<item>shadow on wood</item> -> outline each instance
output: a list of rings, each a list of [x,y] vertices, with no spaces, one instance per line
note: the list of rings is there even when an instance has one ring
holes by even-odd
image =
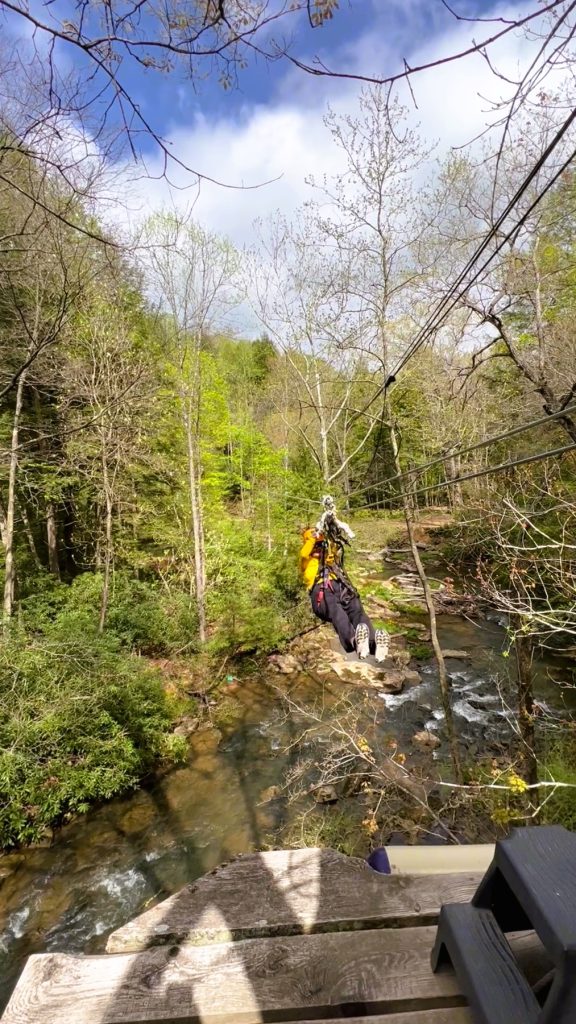
[[[109,956],[77,957],[54,953],[30,957],[2,1021],[7,1024],[112,1024],[153,1022],[231,1024],[368,1018],[375,1024],[471,1024],[465,1001],[454,975],[433,975],[429,959],[441,902],[469,901],[479,882],[478,875],[384,876],[373,872],[364,862],[327,850],[306,849],[249,855],[214,871],[111,934],[108,944]],[[514,947],[520,959],[536,961],[539,976],[547,970],[533,936],[514,938]]]

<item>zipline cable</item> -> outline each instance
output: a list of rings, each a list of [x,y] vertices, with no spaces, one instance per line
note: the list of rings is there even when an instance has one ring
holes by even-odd
[[[364,413],[390,385],[396,381],[398,374],[415,354],[438,329],[467,290],[477,281],[504,246],[522,225],[576,157],[576,150],[574,150],[521,217],[506,234],[495,249],[472,278],[456,295],[456,290],[462,283],[467,274],[472,268],[496,233],[503,220],[509,215],[514,204],[527,188],[544,162],[576,118],[576,107],[543,155],[518,190],[516,195],[470,259],[467,264],[408,347],[399,361],[361,411],[360,415]]]
[[[490,231],[467,266],[454,283],[445,297],[441,300],[393,371],[390,376],[394,379],[400,371],[418,350],[441,325],[462,296],[480,277],[504,246],[522,225],[576,157],[576,150],[574,150],[516,223],[504,237],[473,277],[457,294],[456,289],[461,285],[466,275],[480,256],[496,233],[497,225]],[[576,117],[576,108],[569,119],[570,125]],[[530,183],[527,179],[524,187],[527,188]],[[506,216],[511,211],[508,205]]]
[[[509,438],[523,432],[551,422],[576,412],[576,403],[566,408],[515,427],[501,434],[492,436],[463,449],[455,448],[449,453],[436,457],[427,463],[416,466],[412,469],[404,471],[386,479],[380,483],[373,483],[352,491],[345,497],[349,499],[368,490],[386,485],[401,479],[422,473],[426,470],[457,456],[459,457]]]
[[[537,161],[484,239],[475,251],[446,294],[437,304],[431,315],[394,368],[362,411],[366,410],[396,379],[398,373],[441,325],[462,296],[477,280],[552,187],[576,157],[576,149],[572,152],[512,228],[503,238],[465,287],[456,292],[465,279],[544,164],[576,119],[576,106]],[[417,491],[414,495],[469,479],[526,462],[538,461],[538,456],[530,456],[525,459],[509,463],[471,475],[467,475]],[[541,458],[571,450],[576,444],[541,454]],[[302,499],[311,503],[320,504],[312,499]],[[381,482],[386,484],[399,476]],[[513,432],[519,432],[527,427],[522,427]]]
[[[456,456],[460,457],[532,429],[549,423],[576,412],[576,403],[554,413],[517,426],[501,434],[492,436],[463,449],[456,449],[451,452],[435,458],[427,463],[416,466],[411,469],[355,490],[344,496],[347,500],[374,488],[381,488],[394,482],[417,475]],[[418,494],[484,475],[492,471],[488,469],[476,473],[463,475],[450,480],[429,485],[425,488],[411,493]],[[500,469],[530,461],[536,461],[541,457],[571,450],[575,445],[568,446],[524,458],[518,461],[502,464],[494,469],[494,473]],[[322,506],[322,501],[301,495],[287,495],[292,500]],[[376,502],[358,507],[358,511],[377,506]],[[405,496],[407,492],[400,491],[398,495],[386,498],[388,502],[396,497]]]
[[[571,444],[531,455],[463,475],[418,489],[412,492],[402,491],[392,497],[384,500],[389,501],[398,500],[405,497],[415,497],[433,490],[440,490],[455,484],[500,472],[517,466],[535,462],[565,454],[576,449],[576,441]],[[376,507],[377,503],[372,502],[357,508],[355,512]]]
[[[576,119],[576,108],[574,108],[549,144],[538,159],[509,202],[445,295],[437,304],[433,311],[389,376],[386,383],[393,379],[444,320],[464,293],[479,277],[513,234],[524,222],[533,210],[576,156],[575,150],[541,192],[509,233],[504,237],[473,278],[457,295],[455,293],[486,249],[544,164]]]
[[[400,500],[407,497],[415,497],[434,490],[441,490],[452,486],[456,484],[490,475],[523,465],[562,455],[568,452],[576,450],[576,441],[571,444],[526,456],[480,470],[458,476],[454,478],[426,486],[410,492],[403,490],[392,496],[359,506],[352,511],[356,512],[373,509],[379,506],[382,500],[389,502]],[[305,498],[301,496],[293,496],[297,500],[301,500],[318,504],[323,504],[316,500]],[[393,478],[382,482],[382,486],[390,482]],[[409,471],[401,476],[411,475]]]

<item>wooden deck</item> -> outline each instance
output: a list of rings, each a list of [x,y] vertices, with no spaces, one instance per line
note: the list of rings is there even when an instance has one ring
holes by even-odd
[[[343,1018],[366,1024],[473,1024],[451,969],[433,975],[429,963],[440,903],[470,900],[481,874],[468,873],[404,876],[379,876],[362,861],[327,850],[311,849],[246,855],[197,881],[111,934],[106,955],[85,957],[54,953],[30,956],[1,1024],[146,1024],[157,1021],[166,1024],[261,1024],[265,1022],[334,1022]],[[545,974],[550,966],[533,932],[511,937],[513,951],[531,982]]]

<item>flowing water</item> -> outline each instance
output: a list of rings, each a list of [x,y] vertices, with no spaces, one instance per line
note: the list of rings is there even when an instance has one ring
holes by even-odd
[[[0,1006],[5,1002],[24,959],[31,952],[55,950],[94,952],[103,949],[107,934],[150,905],[239,853],[263,848],[274,829],[286,824],[294,810],[281,801],[264,802],[264,790],[282,783],[301,724],[297,712],[290,714],[274,690],[257,676],[244,682],[237,695],[243,713],[222,738],[213,728],[200,731],[192,737],[189,763],[164,775],[149,787],[102,806],[63,828],[50,846],[14,852],[0,858]],[[504,632],[499,622],[483,620],[475,623],[460,617],[441,616],[439,622],[442,647],[467,651],[470,658],[449,660],[447,665],[453,681],[455,718],[465,742],[473,752],[489,749],[510,730],[506,685],[499,697],[494,680],[506,676],[507,663],[502,657]],[[386,733],[408,740],[417,728],[439,729],[442,720],[433,664],[421,664],[422,683],[394,697],[372,693],[369,698]],[[558,682],[569,678],[560,661],[538,664],[537,694],[542,703],[559,709],[564,698],[573,704],[573,690],[560,690]],[[297,696],[301,704],[317,696],[318,683],[300,681]],[[330,684],[330,693],[361,691],[343,684]]]

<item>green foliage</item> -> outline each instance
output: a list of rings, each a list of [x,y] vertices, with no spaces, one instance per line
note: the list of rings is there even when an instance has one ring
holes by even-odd
[[[545,758],[545,773],[543,777],[552,779],[560,783],[567,784],[566,788],[558,788],[544,806],[542,822],[562,825],[570,830],[576,831],[576,738],[571,734],[555,745]]]
[[[412,657],[417,660],[429,660],[433,655],[433,650],[430,645],[422,643],[416,643],[412,644],[409,644],[409,651]]]
[[[179,710],[176,702],[165,694],[159,676],[140,658],[122,651],[120,638],[110,633],[98,637],[89,615],[66,609],[46,624],[42,634],[33,635],[15,628],[0,649],[0,845],[7,846],[36,840],[47,826],[54,825],[71,813],[86,811],[92,802],[106,799],[133,786],[160,758],[177,759],[183,755],[183,742],[171,734],[171,725]]]
[[[142,581],[134,578],[124,571],[115,575],[111,594],[105,634],[100,640],[115,650],[126,649],[148,655],[172,655],[184,647],[189,653],[195,649],[197,629],[197,615],[191,598],[181,592],[165,592],[156,581]],[[69,585],[57,583],[53,577],[48,577],[44,588],[22,602],[24,625],[33,633],[48,630],[52,637],[66,642],[69,637],[97,637],[103,578],[100,573],[85,573]]]
[[[292,629],[294,606],[303,591],[297,575],[296,550],[289,559],[275,551],[269,552],[264,544],[254,534],[250,527],[237,521],[232,528],[224,529],[213,540],[215,554],[217,549],[220,558],[225,558],[225,566],[220,584],[214,587],[210,594],[209,605],[210,614],[216,625],[210,644],[213,651],[241,652],[246,651],[264,652],[276,649]]]

